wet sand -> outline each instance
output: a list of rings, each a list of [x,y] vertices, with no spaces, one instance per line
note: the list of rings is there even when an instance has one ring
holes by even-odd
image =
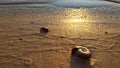
[[[1,9],[0,12],[0,68],[72,68],[71,54],[71,50],[74,46],[79,45],[84,46],[91,50],[92,54],[93,52],[92,58],[96,59],[97,60],[93,67],[91,68],[120,68],[120,64],[119,66],[120,60],[119,58],[120,56],[120,9],[118,8],[98,8],[100,9],[94,8],[82,8],[78,9],[72,8],[58,8],[60,9],[52,8],[41,8],[37,9],[35,8],[31,9],[27,8],[29,9]],[[43,28],[41,27],[45,27],[49,30],[48,32],[45,36],[41,36],[40,33],[40,28]],[[77,68],[79,68],[78,65]]]

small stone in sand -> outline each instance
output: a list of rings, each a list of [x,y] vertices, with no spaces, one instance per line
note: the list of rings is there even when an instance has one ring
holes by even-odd
[[[12,46],[13,46],[13,44],[9,45]]]
[[[34,22],[31,22],[32,25]]]
[[[44,36],[45,35],[47,34],[49,30],[46,28],[44,27],[40,29],[40,35]]]
[[[106,30],[105,34],[107,35],[108,33]]]
[[[19,38],[19,40],[24,40],[21,38]]]

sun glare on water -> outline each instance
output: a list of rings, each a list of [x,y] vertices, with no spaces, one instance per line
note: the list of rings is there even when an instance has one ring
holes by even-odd
[[[65,17],[63,20],[64,24],[66,25],[65,29],[67,29],[68,33],[69,31],[70,36],[79,36],[83,33],[86,33],[91,31],[91,23],[89,23],[93,21],[89,20],[88,16],[89,17],[90,17],[88,13],[90,12],[83,9],[78,10],[80,9],[71,9],[73,10],[69,10],[65,11],[66,16]],[[71,32],[71,33],[70,34],[70,32]]]
[[[76,23],[80,23],[84,21],[81,19],[70,19],[69,22]]]
[[[63,21],[67,23],[79,23],[83,24],[89,20],[85,17],[88,16],[85,12],[85,10],[82,11],[82,10],[73,9],[71,10],[67,11],[69,10],[65,11],[65,13],[66,15],[64,20]]]

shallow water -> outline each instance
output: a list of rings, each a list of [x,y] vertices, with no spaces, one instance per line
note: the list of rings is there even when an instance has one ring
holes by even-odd
[[[35,1],[31,0],[16,0],[18,1],[14,0],[1,0],[0,3],[0,7],[3,8],[7,8],[5,7],[11,8],[9,7],[13,8],[18,7],[26,8],[24,7],[30,8],[28,7],[32,7],[36,8],[34,7],[40,8],[41,6],[44,7],[42,6],[53,7],[66,7],[69,8],[67,7],[72,8],[89,7],[87,8],[96,7],[119,7],[120,6],[119,3],[118,4],[110,1],[98,0],[69,0],[71,1],[67,0],[57,0],[59,1],[53,0],[33,0]],[[118,2],[120,1],[116,1]]]

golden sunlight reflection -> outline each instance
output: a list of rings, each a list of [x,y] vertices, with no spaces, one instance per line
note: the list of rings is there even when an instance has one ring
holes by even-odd
[[[91,30],[91,24],[89,20],[90,19],[86,17],[91,17],[88,15],[88,11],[85,11],[81,9],[82,10],[75,9],[73,10],[69,10],[68,12],[68,10],[64,13],[66,13],[65,19],[63,21],[66,25],[65,29],[66,28],[67,28],[70,35],[71,36],[80,36],[82,34],[88,34]],[[70,34],[70,32],[71,32],[71,33]]]
[[[81,19],[70,19],[68,20],[69,22],[78,23],[83,22],[83,20]]]
[[[89,18],[87,18],[91,16],[88,14],[90,12],[88,10],[82,9],[73,9],[71,10],[66,10],[65,13],[66,15],[64,21],[65,22],[69,23],[67,22],[72,23],[84,23],[89,21],[90,22]]]

